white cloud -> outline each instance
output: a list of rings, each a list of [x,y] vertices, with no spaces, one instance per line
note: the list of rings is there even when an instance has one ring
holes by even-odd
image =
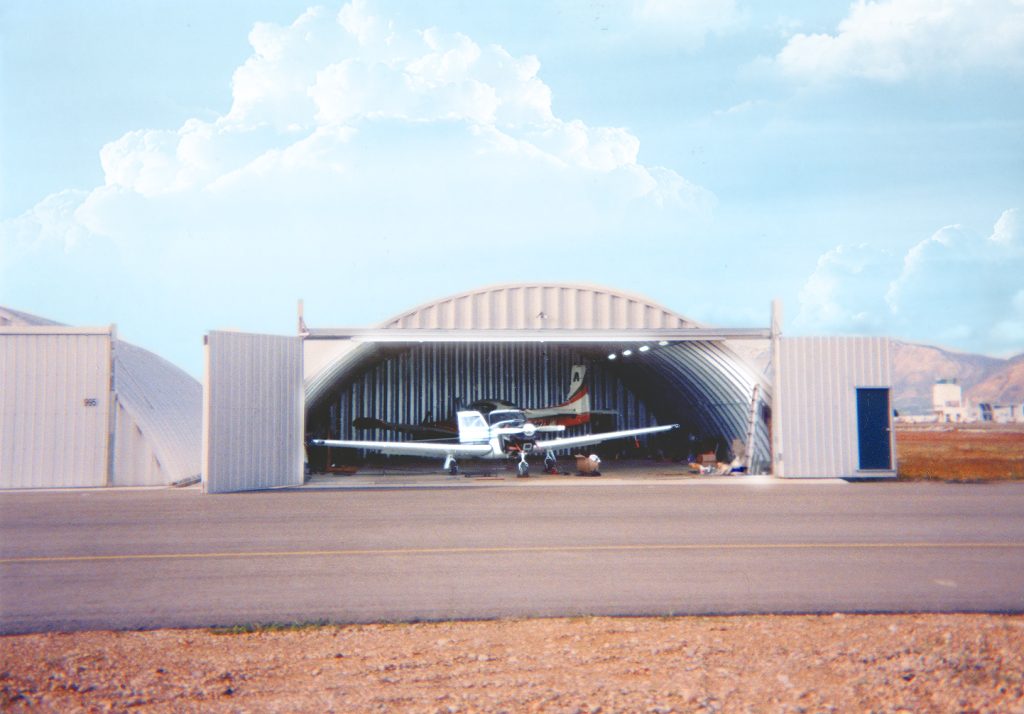
[[[997,221],[992,234],[987,240],[1013,251],[1024,248],[1024,228],[1019,209],[1011,209],[1004,212]]]
[[[988,237],[955,225],[947,226],[910,248],[899,262],[892,254],[864,245],[838,247],[822,255],[800,292],[800,311],[793,323],[801,330],[830,333],[869,334],[884,331],[903,338],[996,354],[1016,354],[1024,350],[1024,239],[1019,209],[1009,209],[1002,214]]]
[[[1011,209],[1004,212],[996,223],[992,234],[986,237],[975,235],[959,226],[947,226],[913,247],[905,256],[901,273],[888,289],[886,299],[895,315],[907,326],[930,325],[936,332],[936,339],[975,340],[997,351],[1024,349],[1019,335],[1024,334],[1024,313],[1019,296],[1024,272],[1024,238],[1018,209]]]
[[[0,278],[28,273],[63,249],[52,238],[76,242],[79,259],[93,246],[120,251],[113,262],[145,278],[145,296],[116,293],[138,283],[109,276],[103,288],[126,302],[182,303],[178,315],[195,332],[221,324],[238,324],[238,299],[254,305],[290,304],[297,295],[334,305],[341,275],[349,292],[379,290],[381,271],[425,281],[464,275],[468,284],[505,279],[580,279],[587,274],[582,266],[617,250],[625,238],[636,261],[642,261],[646,249],[685,251],[688,227],[705,220],[714,196],[669,169],[639,163],[639,140],[629,130],[558,118],[535,56],[514,56],[498,45],[481,46],[465,35],[395,27],[357,0],[336,12],[311,8],[289,26],[257,24],[249,35],[253,53],[234,74],[231,109],[213,120],[190,119],[176,130],[135,129],[100,150],[104,184],[89,191],[51,196],[23,216],[0,225]],[[72,270],[66,288],[83,289]],[[215,291],[227,291],[233,299],[213,298]]]
[[[322,10],[309,10],[288,28],[260,23],[250,35],[255,54],[235,73],[233,106],[227,115],[209,123],[193,118],[177,130],[135,130],[102,148],[101,159],[107,185],[121,187],[146,196],[218,186],[246,171],[267,176],[273,167],[306,165],[315,169],[360,172],[366,167],[357,163],[359,136],[370,125],[390,127],[395,133],[418,133],[412,125],[465,125],[457,150],[484,157],[500,144],[506,153],[513,147],[530,161],[543,154],[551,161],[533,166],[570,166],[606,175],[621,169],[640,183],[627,196],[651,192],[667,198],[679,183],[664,169],[655,174],[637,163],[639,140],[626,129],[589,126],[580,120],[564,121],[552,114],[550,89],[538,77],[540,65],[535,57],[515,58],[499,46],[480,47],[464,34],[446,35],[435,29],[401,34],[388,25],[389,33],[370,31],[386,24],[366,15],[365,3],[349,5],[336,17]],[[405,162],[414,155],[398,155],[378,144],[377,161]]]
[[[802,81],[817,83],[839,78],[852,77],[895,83],[913,77],[991,68],[1014,71],[1024,71],[1024,4],[1019,0],[888,0],[876,2],[859,0],[851,6],[848,16],[840,22],[835,34],[796,34],[774,59],[775,65],[783,74]]]
[[[636,28],[643,33],[669,40],[689,49],[697,49],[703,45],[707,36],[713,34],[723,35],[737,28],[743,22],[743,15],[738,11],[734,0],[634,0],[632,10],[632,20]]]
[[[799,311],[793,322],[800,330],[866,334],[876,333],[884,329],[888,321],[888,310],[884,298],[884,290],[894,271],[886,264],[892,262],[892,255],[863,244],[837,246],[820,257],[813,272],[801,289],[799,295]]]

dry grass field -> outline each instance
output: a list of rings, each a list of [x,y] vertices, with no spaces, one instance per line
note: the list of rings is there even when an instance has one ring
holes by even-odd
[[[896,439],[899,478],[905,480],[990,481],[1024,479],[1024,425],[980,424],[956,425],[901,425],[897,428]]]

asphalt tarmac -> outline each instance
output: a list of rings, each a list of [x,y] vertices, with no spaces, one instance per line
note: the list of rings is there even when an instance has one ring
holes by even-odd
[[[762,478],[508,478],[492,474],[470,479],[417,473],[318,479],[305,488],[230,495],[202,495],[197,488],[0,493],[0,632],[183,627],[316,621],[356,622],[552,616],[949,611],[1024,612],[1024,483],[986,484],[783,482]]]

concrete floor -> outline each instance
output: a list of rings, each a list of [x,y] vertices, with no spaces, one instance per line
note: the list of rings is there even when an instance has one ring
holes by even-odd
[[[530,485],[575,485],[648,482],[663,483],[716,483],[720,484],[761,483],[773,481],[772,477],[764,475],[726,474],[693,474],[686,463],[668,461],[638,460],[605,461],[600,464],[600,475],[582,475],[577,471],[573,460],[563,457],[558,463],[560,472],[556,474],[544,473],[541,463],[531,464],[531,475],[526,478],[518,478],[511,466],[502,461],[460,461],[460,473],[456,475],[447,474],[436,460],[409,459],[367,463],[352,473],[317,473],[309,475],[304,488],[345,488],[375,486],[457,486],[493,483]],[[834,483],[836,479],[822,479]]]

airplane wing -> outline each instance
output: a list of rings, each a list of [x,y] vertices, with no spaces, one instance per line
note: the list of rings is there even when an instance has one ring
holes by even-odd
[[[546,441],[539,441],[535,443],[534,450],[557,450],[600,443],[611,440],[667,431],[678,428],[677,424],[659,426],[625,430],[554,439]]]
[[[445,457],[449,455],[456,457],[486,456],[492,452],[491,446],[485,443],[475,444],[425,442],[409,441],[393,442],[383,441],[341,440],[311,439],[307,442],[311,446],[324,446],[328,447],[362,449],[376,451],[387,454],[414,455],[432,457]]]

